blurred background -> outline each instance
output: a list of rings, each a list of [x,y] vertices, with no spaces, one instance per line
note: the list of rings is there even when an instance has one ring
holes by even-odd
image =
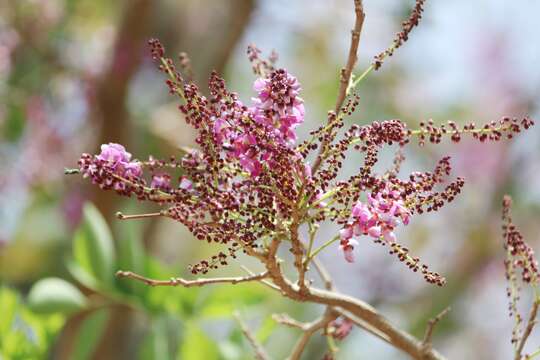
[[[184,50],[190,55],[196,79],[203,89],[209,72],[215,68],[248,103],[254,78],[244,51],[252,41],[267,54],[274,48],[281,56],[278,64],[299,77],[308,114],[300,130],[300,139],[325,120],[336,99],[339,69],[345,60],[353,18],[352,0],[272,0],[128,0],[0,0],[0,359],[248,359],[254,357],[231,314],[235,308],[277,360],[286,356],[299,334],[272,322],[271,313],[287,312],[299,320],[313,320],[322,309],[285,300],[258,284],[185,289],[157,289],[112,278],[119,267],[161,278],[188,274],[187,265],[214,253],[210,247],[194,240],[182,225],[163,219],[121,223],[114,218],[115,211],[138,212],[153,208],[97,190],[77,176],[64,176],[64,167],[74,167],[81,152],[97,153],[100,143],[120,142],[137,157],[177,155],[179,146],[193,144],[193,133],[182,122],[178,111],[148,53],[146,43],[153,36],[161,39],[171,57]],[[341,291],[367,300],[401,327],[421,338],[428,320],[449,305],[453,311],[438,325],[434,341],[436,348],[451,359],[507,359],[512,356],[511,331],[513,324],[507,313],[499,205],[504,192],[514,196],[514,219],[532,246],[540,252],[540,133],[537,127],[511,141],[480,145],[472,141],[423,147],[408,146],[402,174],[433,169],[435,162],[444,155],[452,155],[454,174],[464,176],[467,184],[461,197],[437,213],[417,217],[398,234],[399,240],[449,280],[445,288],[435,288],[402,266],[382,248],[366,241],[356,248],[356,264],[345,263],[336,245],[321,256]],[[409,41],[377,72],[371,73],[359,88],[360,106],[347,122],[363,124],[398,117],[413,127],[423,119],[487,122],[506,115],[540,117],[540,49],[538,19],[540,2],[531,0],[428,1],[421,26],[414,30]],[[414,3],[406,0],[365,0],[366,17],[356,74],[368,66],[374,55],[387,47]],[[405,359],[404,355],[357,328],[340,346],[339,359]],[[309,346],[304,359],[319,359],[326,348],[326,339],[316,335]],[[220,275],[239,274],[241,260],[221,271]],[[539,347],[540,336],[536,332],[527,344],[529,352]],[[381,170],[392,163],[392,150],[384,154]],[[320,232],[329,236],[337,230],[329,225]],[[524,310],[530,295],[523,293]],[[356,158],[345,171],[353,171]]]

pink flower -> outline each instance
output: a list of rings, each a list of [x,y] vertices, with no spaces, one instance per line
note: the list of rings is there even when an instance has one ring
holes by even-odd
[[[254,82],[253,87],[254,91],[261,93],[264,91],[267,86],[267,82],[268,80],[260,78],[259,78]],[[260,94],[259,95],[260,97]]]
[[[180,189],[189,190],[187,191],[192,190],[193,186],[192,182],[185,176],[182,176],[179,185],[179,187]]]
[[[341,240],[348,240],[353,237],[353,232],[351,227],[347,227],[345,228],[340,230],[339,232]]]
[[[383,234],[383,239],[388,243],[393,243],[396,241],[396,237],[393,231],[386,230]]]
[[[98,159],[110,162],[115,164],[121,162],[127,162],[131,160],[131,155],[122,145],[114,143],[107,144],[101,144],[101,153],[97,157]]]
[[[309,163],[305,163],[307,164],[304,164],[303,173],[304,178],[307,179],[311,179],[312,175],[311,167]]]
[[[318,190],[315,196],[315,200],[316,202],[318,201],[317,207],[322,208],[326,207],[327,205],[327,203],[323,201],[319,201],[322,197],[323,197],[323,193],[319,190]]]
[[[341,322],[335,321],[334,321],[332,325],[336,328],[333,334],[333,337],[339,340],[343,340],[344,339],[349,335],[353,328],[353,323],[350,319],[346,318],[343,318]]]
[[[367,196],[368,200],[367,204],[359,201],[355,204],[351,210],[351,215],[352,219],[348,225],[339,232],[341,241],[340,246],[344,252],[347,261],[353,259],[351,249],[354,238],[363,235],[368,235],[377,240],[381,239],[388,243],[392,243],[396,241],[396,237],[394,231],[395,227],[399,225],[400,219],[406,226],[410,218],[410,212],[404,205],[399,192],[384,190],[374,195],[368,194]]]
[[[381,227],[382,226],[374,226],[368,229],[368,233],[371,237],[375,238],[379,238],[380,237],[382,232]]]
[[[357,202],[352,209],[351,215],[357,218],[363,223],[367,222],[372,216],[372,215],[368,207],[364,204],[360,202]]]
[[[304,121],[305,110],[303,105],[303,101],[298,95],[300,90],[300,86],[296,78],[283,69],[273,71],[267,79],[257,79],[253,85],[253,89],[258,93],[257,97],[253,99],[253,106],[250,110],[256,122],[268,127],[268,131],[275,135],[275,139],[281,144],[290,146],[295,142],[297,137],[294,128]]]
[[[355,260],[352,246],[345,246],[343,249],[345,260],[350,263],[353,263]]]
[[[213,128],[214,135],[216,139],[216,140],[219,144],[223,145],[224,142],[228,142],[231,134],[230,127],[228,123],[224,120],[220,118],[219,118],[215,120]]]
[[[137,178],[141,177],[143,173],[141,163],[137,161],[130,161],[132,155],[128,152],[126,150],[122,145],[114,143],[101,144],[101,153],[94,158],[105,163],[106,167],[117,175],[128,178]],[[84,172],[84,176],[96,176],[96,166],[94,165],[88,167]],[[119,191],[123,190],[122,185],[115,185],[115,189]]]
[[[162,190],[167,191],[170,189],[170,176],[167,174],[162,173],[164,174],[157,174],[153,175],[151,183],[151,187],[153,188]]]
[[[255,177],[259,176],[262,170],[262,166],[260,162],[247,156],[242,156],[240,159],[240,163],[243,169],[251,174],[250,175],[250,176]]]
[[[142,176],[143,173],[141,165],[139,162],[129,162],[124,165],[124,177],[134,177],[138,178]]]

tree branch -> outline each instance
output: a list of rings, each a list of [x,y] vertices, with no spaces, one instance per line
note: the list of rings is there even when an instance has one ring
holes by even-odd
[[[540,300],[536,299],[535,300],[531,309],[525,330],[517,346],[515,356],[515,360],[521,360],[522,356],[521,354],[526,342],[532,331],[537,322],[536,319],[538,311],[540,304]]]
[[[310,338],[317,332],[321,329],[326,328],[330,322],[336,319],[338,315],[335,311],[328,307],[325,313],[321,318],[310,323],[303,324],[301,328],[304,332],[303,334],[295,345],[289,360],[299,360]]]
[[[354,0],[354,8],[356,17],[354,26],[351,32],[351,41],[349,49],[348,56],[345,68],[341,68],[340,79],[340,84],[334,110],[337,117],[340,113],[347,94],[347,90],[353,70],[357,61],[357,55],[361,32],[365,17],[362,0]],[[315,174],[319,168],[322,162],[322,158],[324,150],[331,140],[325,137],[320,146],[318,155],[312,166],[312,174]],[[329,117],[329,122],[332,121],[333,117]]]
[[[119,271],[115,274],[119,278],[130,278],[144,283],[150,286],[181,286],[185,287],[202,286],[210,284],[223,283],[237,284],[237,283],[262,280],[268,276],[268,272],[264,272],[256,275],[245,277],[233,277],[211,278],[204,278],[193,280],[187,280],[180,278],[172,278],[169,280],[157,280],[144,277],[130,271]]]
[[[269,357],[265,350],[255,337],[251,332],[247,326],[243,321],[236,310],[233,315],[240,326],[242,332],[253,348],[255,353],[255,358],[258,360],[268,360]]]
[[[435,327],[440,321],[451,309],[450,307],[447,307],[434,318],[430,319],[428,323],[422,344],[423,344],[424,350],[424,351],[429,352],[432,348],[432,338],[433,332]]]
[[[265,262],[269,276],[273,281],[281,290],[285,296],[300,302],[311,302],[326,305],[331,308],[343,309],[349,312],[367,324],[377,332],[375,333],[380,333],[379,337],[384,339],[393,346],[405,352],[415,359],[441,360],[445,358],[433,349],[425,349],[422,342],[415,338],[411,335],[395,327],[382,315],[377,312],[374,308],[358,299],[332,291],[309,287],[307,294],[300,291],[298,286],[293,284],[284,277],[280,269],[276,253],[279,241],[274,240],[270,246]]]
[[[354,7],[356,19],[354,27],[351,32],[351,41],[346,66],[341,71],[339,91],[334,110],[337,115],[339,114],[342,106],[346,97],[346,92],[352,73],[357,61],[357,55],[360,37],[365,17],[362,0],[354,0]]]
[[[284,312],[283,314],[273,314],[272,316],[273,320],[283,325],[293,328],[301,329],[302,330],[306,330],[309,326],[309,324],[298,321],[294,319]]]

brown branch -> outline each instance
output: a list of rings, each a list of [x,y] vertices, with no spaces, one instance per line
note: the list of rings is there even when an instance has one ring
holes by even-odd
[[[334,110],[337,117],[340,113],[347,94],[347,90],[353,70],[357,61],[357,55],[361,32],[365,17],[362,0],[354,0],[354,8],[356,17],[354,26],[351,32],[351,39],[346,66],[341,69],[340,78],[340,84]],[[325,149],[329,143],[330,139],[325,138],[322,142],[316,159],[312,167],[312,173],[315,174],[322,162],[322,157]],[[333,117],[329,117],[329,122],[332,121]]]
[[[399,349],[410,355],[413,359],[420,359],[441,360],[445,358],[433,349],[425,350],[422,342],[415,338],[411,335],[395,327],[382,315],[377,312],[374,308],[358,299],[332,291],[314,288],[309,288],[308,294],[300,292],[299,287],[288,280],[282,274],[276,254],[277,249],[279,245],[279,240],[274,240],[269,247],[265,263],[268,271],[268,275],[281,290],[284,295],[296,301],[303,302],[311,302],[326,305],[330,308],[335,308],[344,310],[350,313],[366,323],[378,333],[383,334],[378,336],[383,338],[394,347]]]
[[[157,217],[164,216],[164,212],[160,211],[160,212],[153,213],[137,214],[126,215],[119,211],[114,215],[120,220],[130,220],[137,219],[152,218]]]
[[[140,281],[150,286],[180,286],[187,287],[202,286],[210,284],[225,283],[236,284],[244,282],[262,280],[268,276],[268,272],[264,272],[256,275],[245,277],[233,277],[211,278],[204,278],[193,280],[187,280],[180,278],[172,278],[169,280],[158,280],[145,277],[130,271],[118,271],[115,275],[119,278],[128,278]]]
[[[263,279],[262,279],[259,281],[273,290],[275,290],[279,292],[281,291],[279,287],[267,280]],[[251,276],[256,276],[254,273],[245,266],[241,265],[241,268],[247,273]]]
[[[324,285],[325,289],[330,290],[334,290],[334,287],[332,279],[330,275],[327,270],[317,257],[314,257],[309,261],[313,263],[316,270]],[[301,244],[306,252],[307,250],[306,245],[302,242]],[[309,270],[306,265],[304,265],[305,267],[305,271]]]
[[[365,17],[362,0],[354,0],[355,14],[356,18],[354,27],[351,33],[351,41],[346,66],[341,71],[339,91],[334,110],[336,114],[339,114],[344,101],[346,97],[346,92],[352,73],[357,61],[357,55],[360,37]]]
[[[318,258],[314,258],[310,261],[312,262],[320,277],[323,282],[325,289],[329,290],[333,290],[335,289],[333,284],[332,279],[326,268],[321,263]]]
[[[301,328],[304,332],[300,338],[295,345],[291,354],[288,360],[299,360],[301,357],[310,338],[317,332],[322,329],[326,328],[330,322],[336,319],[338,315],[335,311],[328,307],[325,313],[321,318],[310,323],[303,324]]]
[[[273,314],[272,316],[273,320],[279,323],[280,324],[293,328],[297,328],[302,330],[306,330],[309,326],[309,324],[298,321],[292,318],[288,315],[288,314],[285,313],[281,314]]]
[[[347,318],[351,321],[356,325],[376,337],[382,340],[391,345],[392,345],[390,338],[379,330],[368,323],[347,311],[340,308],[334,309],[343,317]]]
[[[447,307],[434,318],[430,319],[428,323],[422,344],[423,344],[424,349],[425,353],[431,351],[432,347],[432,338],[433,332],[435,327],[441,320],[451,309],[450,307]]]
[[[525,330],[517,346],[515,356],[515,360],[521,360],[522,356],[521,354],[526,342],[532,331],[537,322],[536,319],[538,311],[540,304],[540,300],[536,299],[535,300],[531,309]]]
[[[307,293],[308,290],[306,285],[305,276],[306,270],[303,259],[304,251],[305,247],[300,238],[299,233],[299,224],[300,222],[299,209],[294,209],[292,216],[292,223],[290,226],[291,250],[294,256],[294,265],[297,270],[298,274],[298,283],[301,293]],[[303,195],[303,187],[298,194],[300,199]]]
[[[267,360],[270,358],[261,344],[260,344],[247,326],[243,321],[237,311],[233,312],[234,317],[239,324],[243,334],[251,345],[255,353],[255,358],[258,360]]]

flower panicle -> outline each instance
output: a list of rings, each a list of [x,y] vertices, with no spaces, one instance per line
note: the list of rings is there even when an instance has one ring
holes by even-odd
[[[270,73],[275,70],[275,65],[277,62],[279,57],[277,52],[273,50],[272,51],[267,59],[261,58],[261,50],[254,44],[249,44],[247,47],[247,51],[248,59],[252,66],[252,70],[254,74],[260,77],[265,77],[266,74]]]
[[[437,211],[457,197],[465,182],[460,176],[450,182],[451,166],[449,157],[443,157],[431,172],[413,172],[404,178],[398,175],[404,157],[401,150],[417,135],[421,144],[426,142],[437,143],[447,134],[456,142],[466,133],[482,141],[509,138],[534,124],[528,117],[522,120],[506,118],[477,129],[472,123],[460,128],[453,122],[436,127],[431,120],[413,131],[400,119],[376,121],[364,126],[353,125],[344,131],[344,114],[352,114],[359,105],[360,98],[354,94],[345,102],[339,114],[329,111],[327,124],[311,132],[311,138],[297,145],[296,131],[306,118],[299,80],[285,69],[275,67],[275,55],[264,61],[255,46],[248,47],[248,55],[257,76],[253,84],[254,95],[249,103],[244,103],[235,92],[228,89],[225,80],[213,71],[208,80],[209,96],[203,95],[195,83],[185,79],[172,60],[166,57],[164,48],[158,40],[153,39],[149,42],[151,55],[167,78],[165,82],[171,93],[180,99],[179,109],[183,119],[196,130],[196,148],[186,150],[180,158],[137,160],[121,145],[112,143],[102,145],[100,154],[83,154],[79,161],[79,172],[103,189],[159,204],[163,209],[157,213],[125,216],[121,219],[164,216],[182,223],[199,240],[225,247],[216,255],[191,265],[190,269],[194,274],[207,272],[225,265],[240,252],[251,254],[262,253],[267,240],[284,235],[295,237],[300,225],[307,223],[312,227],[328,220],[335,222],[342,228],[337,239],[345,261],[354,262],[354,251],[363,236],[390,247],[390,252],[414,271],[420,271],[428,282],[440,285],[444,284],[444,278],[410,255],[407,248],[397,243],[395,232],[400,225],[407,225],[416,214]],[[374,170],[379,160],[379,151],[386,146],[397,146],[399,150],[392,169],[381,175]],[[364,157],[355,174],[344,180],[338,179],[349,151],[357,151]],[[303,261],[301,247],[295,246],[296,264],[307,266],[311,259],[308,253]],[[180,67],[183,73],[189,72],[187,56],[180,56]],[[307,159],[318,148],[317,166],[311,166]]]
[[[522,131],[528,129],[534,125],[534,121],[528,116],[520,119],[515,117],[503,117],[498,121],[491,121],[478,128],[474,122],[470,122],[461,127],[452,121],[448,121],[446,125],[442,123],[440,126],[434,125],[432,118],[426,122],[420,122],[420,129],[416,130],[409,130],[409,137],[417,136],[419,145],[423,146],[427,142],[437,144],[441,142],[443,136],[450,136],[454,143],[459,143],[464,135],[470,135],[475,139],[481,142],[494,141],[499,141],[505,138],[509,140]]]
[[[414,27],[418,26],[422,17],[422,14],[424,10],[425,0],[416,0],[415,5],[412,10],[408,19],[403,21],[401,29],[396,35],[391,46],[379,54],[375,56],[372,65],[375,71],[376,70],[380,69],[384,62],[386,58],[392,56],[396,50],[402,46],[409,38],[409,34],[410,34]]]
[[[506,258],[504,262],[507,285],[508,309],[509,315],[514,321],[511,340],[517,355],[521,358],[521,353],[523,346],[536,323],[535,319],[537,310],[540,305],[540,300],[537,288],[540,279],[539,274],[538,262],[536,259],[534,251],[526,242],[521,232],[514,224],[511,216],[512,198],[508,195],[504,195],[502,205],[502,221],[503,247],[506,252]],[[524,285],[531,287],[534,293],[533,307],[528,321],[524,324],[524,319],[518,309],[518,304],[521,298],[521,290]]]

